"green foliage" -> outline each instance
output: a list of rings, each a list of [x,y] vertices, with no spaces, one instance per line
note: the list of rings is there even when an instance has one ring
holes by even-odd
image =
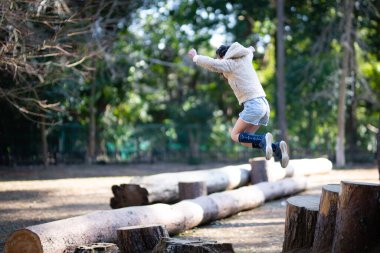
[[[247,149],[230,141],[229,131],[242,108],[238,103],[225,79],[196,66],[187,57],[187,51],[193,47],[203,54],[213,57],[217,46],[238,41],[244,45],[253,45],[256,49],[253,66],[257,71],[271,106],[271,120],[269,126],[258,131],[277,131],[276,86],[276,13],[274,3],[270,1],[197,1],[193,0],[179,1],[160,1],[150,2],[125,14],[126,19],[118,30],[116,38],[99,57],[90,59],[75,69],[67,68],[57,74],[52,64],[49,84],[45,87],[43,95],[61,103],[62,112],[58,113],[58,122],[77,123],[84,127],[88,127],[90,103],[94,102],[96,110],[98,149],[118,154],[121,160],[132,159],[133,153],[140,150],[157,154],[170,150],[186,154],[190,162],[196,162],[202,152],[216,153],[223,152],[228,157],[242,152]],[[342,15],[339,1],[320,0],[316,1],[285,1],[286,95],[286,110],[291,146],[293,150],[311,154],[333,154],[337,129],[338,86],[341,64],[341,29]],[[356,71],[347,91],[347,106],[352,109],[355,123],[350,124],[356,136],[348,141],[362,151],[369,153],[375,151],[375,135],[372,128],[377,127],[380,108],[379,100],[380,94],[379,11],[376,7],[376,1],[357,1],[354,16],[356,65],[351,68]],[[77,50],[92,52],[94,44],[85,40],[76,42]],[[13,122],[21,122],[18,118],[13,118]],[[116,12],[116,17],[120,17],[120,12]]]

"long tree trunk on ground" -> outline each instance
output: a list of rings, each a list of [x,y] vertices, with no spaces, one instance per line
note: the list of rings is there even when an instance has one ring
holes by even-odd
[[[287,131],[286,110],[285,85],[284,66],[285,60],[284,37],[284,0],[277,0],[276,10],[277,12],[277,28],[276,41],[277,45],[276,60],[276,66],[277,88],[277,103],[278,119],[279,125],[281,132],[281,136],[286,142],[288,139]]]
[[[130,226],[160,224],[166,227],[170,234],[175,234],[199,225],[208,223],[214,220],[222,219],[242,211],[252,209],[263,204],[264,202],[289,195],[297,193],[306,189],[307,183],[306,178],[290,178],[272,183],[262,183],[255,185],[243,187],[238,189],[209,195],[190,200],[185,200],[172,205],[162,204],[157,204],[146,206],[140,206],[130,207],[114,210],[98,211],[85,215],[29,227],[22,229],[16,231],[9,236],[5,244],[5,253],[27,252],[50,253],[62,252],[69,247],[97,242],[115,242],[117,239],[117,229],[123,227]]]
[[[88,141],[87,162],[91,164],[91,163],[95,162],[96,138],[96,116],[95,103],[95,99],[96,91],[94,82],[91,86],[90,100],[89,107],[89,126]]]
[[[344,22],[344,32],[342,40],[343,55],[343,59],[342,68],[339,86],[339,93],[338,116],[338,132],[336,144],[336,164],[339,168],[345,165],[345,155],[344,151],[345,147],[344,141],[345,137],[345,125],[346,103],[346,97],[347,81],[349,74],[349,67],[350,57],[352,57],[351,38],[352,29],[353,9],[354,0],[346,0],[343,2]]]

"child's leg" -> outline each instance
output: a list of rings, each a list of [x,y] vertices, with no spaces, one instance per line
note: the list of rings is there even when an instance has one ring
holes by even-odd
[[[239,118],[235,124],[235,125],[231,132],[231,139],[236,142],[240,143],[245,146],[248,147],[263,149],[265,153],[265,156],[267,160],[271,159],[273,153],[272,148],[272,142],[273,136],[269,133],[262,135],[255,135],[254,133],[259,129],[260,125],[253,125],[246,122]]]
[[[254,133],[258,130],[260,126],[258,125],[254,125],[247,123],[240,118],[236,121],[236,122],[230,134],[233,141],[239,143],[239,135],[242,133]],[[252,143],[240,143],[243,145],[247,147],[252,147]]]

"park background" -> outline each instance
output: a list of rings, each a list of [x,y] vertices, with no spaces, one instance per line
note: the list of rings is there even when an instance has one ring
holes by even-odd
[[[380,167],[380,42],[380,0],[325,0],[287,1],[281,0],[219,1],[197,0],[146,1],[123,0],[1,0],[0,6],[0,253],[4,249],[5,241],[12,232],[25,227],[72,217],[110,208],[111,186],[128,183],[134,176],[144,176],[162,173],[215,168],[233,164],[247,164],[249,159],[263,154],[232,142],[228,133],[242,110],[225,79],[195,65],[186,55],[193,46],[199,53],[214,57],[217,46],[237,41],[246,46],[254,46],[256,50],[253,63],[271,106],[271,119],[268,127],[259,128],[259,133],[272,132],[276,139],[284,138],[289,143],[291,158],[328,157],[334,164],[334,170],[328,174],[309,177],[312,187],[302,194],[319,196],[322,185],[349,180],[378,183]],[[231,242],[238,253],[267,252],[280,252],[283,246],[286,199],[279,199],[252,210],[187,231],[183,236]]]
[[[233,162],[244,161],[260,154],[232,142],[228,134],[242,108],[238,103],[226,81],[219,75],[195,66],[187,56],[187,51],[193,47],[200,53],[214,57],[216,48],[222,44],[230,44],[237,41],[246,46],[253,45],[256,49],[253,63],[271,106],[270,126],[259,129],[259,133],[272,132],[277,139],[283,138],[288,141],[292,158],[327,156],[339,167],[354,163],[375,163],[378,146],[380,115],[380,42],[380,0],[313,1],[214,1],[200,0],[178,1],[119,1],[115,0],[91,1],[52,0],[44,1],[15,1],[5,0],[1,4],[0,94],[0,164],[5,166],[51,164],[141,162],[180,162],[195,164],[211,161]]]

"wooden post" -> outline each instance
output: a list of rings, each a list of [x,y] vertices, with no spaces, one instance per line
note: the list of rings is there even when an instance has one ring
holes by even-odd
[[[169,237],[169,233],[163,225],[149,225],[147,226],[136,226],[124,227],[117,229],[117,244],[121,253],[142,252],[140,253],[146,252],[150,252],[159,242],[162,237]]]
[[[277,181],[283,178],[285,178],[286,172],[286,170],[285,170],[279,166],[276,166],[276,165],[273,159],[269,160],[269,161],[264,158],[266,157],[259,157],[251,159],[250,158],[249,162],[251,165],[251,184],[256,184],[262,182],[272,182]]]
[[[202,181],[194,181],[190,182],[180,182],[178,183],[179,193],[179,198],[180,200],[189,199],[193,199],[202,196],[206,196],[207,194],[207,187],[206,182]]]
[[[218,243],[215,241],[193,240],[187,240],[172,238],[162,238],[161,240],[154,249],[151,253],[178,253],[182,252],[191,253],[210,253],[214,252],[223,253],[234,253],[233,247],[231,243]]]
[[[312,196],[296,196],[287,199],[287,204],[285,226],[285,233],[283,247],[283,252],[308,251],[312,247],[314,235],[315,228],[317,220],[319,205],[320,197]]]
[[[333,252],[338,253],[373,252],[374,248],[379,247],[380,229],[380,184],[363,183],[342,181],[341,184],[341,191],[339,197],[338,207],[336,220],[335,233],[333,243]]]
[[[320,200],[320,204],[318,216],[317,223],[314,236],[314,240],[313,244],[312,253],[331,252],[334,235],[336,217],[338,201],[340,186],[339,184],[330,184],[322,187],[322,194]]]

